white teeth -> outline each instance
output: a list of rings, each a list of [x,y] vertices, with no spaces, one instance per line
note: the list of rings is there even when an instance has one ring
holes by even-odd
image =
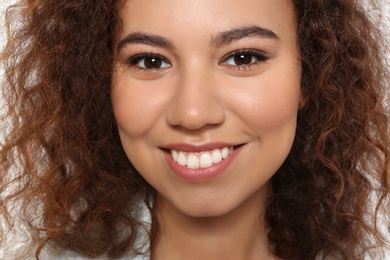
[[[229,156],[229,155],[233,153],[234,147],[225,147],[221,149],[215,149],[211,151],[206,151],[197,153],[191,152],[187,153],[181,151],[171,150],[171,155],[174,161],[183,166],[186,166],[191,169],[206,168],[210,167],[213,164],[218,163]]]
[[[193,153],[189,153],[187,156],[187,167],[191,169],[195,169],[199,168],[199,159],[197,155]]]
[[[213,163],[217,163],[221,161],[222,159],[222,155],[219,149],[216,149],[212,151],[212,161]]]
[[[211,166],[213,162],[212,161],[211,155],[210,152],[204,152],[200,155],[199,159],[200,163],[200,167],[203,168],[207,168]]]
[[[183,153],[185,152],[179,152],[178,155],[177,161],[180,165],[184,166],[187,165],[187,159],[185,154]]]
[[[226,146],[225,148],[223,148],[221,152],[222,156],[223,159],[227,158],[227,157],[229,154],[229,150]]]
[[[178,155],[177,151],[173,150],[172,149],[171,154],[173,158],[177,163],[178,160]]]

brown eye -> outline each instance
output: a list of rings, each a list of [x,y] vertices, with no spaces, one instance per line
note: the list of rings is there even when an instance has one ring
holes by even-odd
[[[130,59],[128,63],[129,65],[137,67],[141,69],[150,70],[156,70],[170,67],[171,65],[166,59],[158,55],[150,54],[139,54],[134,56]]]
[[[155,57],[151,57],[149,58],[145,58],[143,61],[144,67],[148,69],[157,69],[161,68],[162,64],[163,63],[161,59]]]
[[[238,50],[228,54],[223,58],[221,64],[239,68],[245,67],[249,67],[253,65],[256,65],[269,59],[269,57],[263,52],[258,50],[248,49],[244,49],[242,50]]]
[[[253,55],[239,54],[240,55],[236,55],[233,57],[235,65],[246,65],[250,64],[254,61],[256,61],[255,57]]]

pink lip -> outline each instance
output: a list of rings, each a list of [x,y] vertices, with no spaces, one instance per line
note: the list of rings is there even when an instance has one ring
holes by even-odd
[[[179,164],[173,160],[171,154],[167,152],[165,154],[165,158],[170,168],[175,175],[186,181],[193,182],[202,182],[210,180],[215,178],[220,175],[224,173],[234,160],[240,151],[242,146],[237,146],[234,150],[232,154],[231,154],[220,162],[213,165],[207,168],[190,169],[187,167]],[[218,144],[214,143],[200,146],[196,146],[184,144],[178,144],[167,146],[166,149],[189,152],[197,152],[213,150],[213,149],[225,147],[232,147],[235,145],[224,144],[220,143]]]

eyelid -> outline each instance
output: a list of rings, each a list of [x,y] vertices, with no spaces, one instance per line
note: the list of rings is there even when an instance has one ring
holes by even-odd
[[[232,58],[237,55],[251,55],[257,57],[260,62],[269,60],[270,59],[269,55],[262,51],[255,49],[248,48],[246,49],[238,49],[231,52],[225,55],[221,60],[220,64],[222,64],[224,63],[231,58]],[[247,65],[241,65],[242,66],[248,66],[249,64]],[[241,66],[239,65],[237,65],[237,66]]]
[[[159,54],[150,52],[151,53],[142,53],[136,54],[132,56],[128,59],[126,60],[126,64],[129,66],[133,67],[138,67],[138,69],[141,69],[150,70],[152,69],[148,69],[137,66],[137,63],[142,59],[151,58],[155,58],[159,59],[168,64],[171,66],[172,66],[171,62],[166,58],[163,56]],[[155,69],[153,70],[157,70],[159,69]],[[160,69],[165,69],[163,68],[162,68]]]

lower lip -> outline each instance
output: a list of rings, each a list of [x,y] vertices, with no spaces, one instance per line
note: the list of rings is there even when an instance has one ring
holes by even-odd
[[[207,168],[191,169],[185,166],[179,164],[173,160],[171,155],[166,152],[165,157],[172,172],[180,178],[190,182],[202,182],[210,180],[215,178],[223,174],[233,161],[239,152],[241,147],[237,147],[239,148],[234,149],[233,153],[231,154],[220,162],[213,165]]]

